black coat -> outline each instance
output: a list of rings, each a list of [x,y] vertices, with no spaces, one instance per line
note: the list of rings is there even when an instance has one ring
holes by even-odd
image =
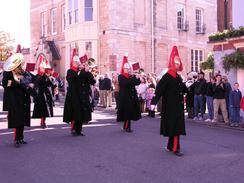
[[[184,102],[183,95],[186,90],[187,90],[181,78],[177,73],[177,78],[173,78],[170,74],[166,73],[162,78],[156,87],[155,96],[152,100],[151,104],[155,106],[162,95],[162,112],[161,121],[160,134],[166,136],[184,135],[186,134],[185,129],[184,108]]]
[[[30,126],[30,96],[28,92],[26,91],[25,87],[20,84],[20,83],[14,80],[13,74],[8,73],[8,77],[4,79],[4,84],[5,92],[7,91],[7,101],[8,121],[8,128],[14,128],[26,126]],[[11,86],[7,86],[8,80],[11,80],[12,82]]]
[[[34,99],[34,108],[32,117],[35,118],[49,117],[53,117],[53,106],[54,104],[52,92],[52,82],[49,77],[44,74],[43,76],[37,75],[35,76],[34,81],[35,88],[36,92],[36,96]]]
[[[194,106],[194,85],[195,87],[194,82],[191,86],[190,85],[188,89],[187,87],[186,103],[186,107],[189,108],[193,108]]]
[[[135,88],[135,86],[140,84],[140,80],[133,76],[131,76],[128,78],[127,78],[123,75],[119,75],[118,79],[120,91],[119,89],[119,93],[118,100],[117,121],[135,120],[133,121],[135,121],[140,119],[141,117],[140,109],[137,92]]]
[[[8,80],[12,80],[13,79],[13,75],[12,72],[8,72],[4,71],[3,74],[2,85],[4,89],[3,94],[3,111],[8,111],[8,101],[9,91],[8,93],[9,87],[7,87]]]
[[[91,121],[91,113],[92,111],[90,99],[91,91],[90,85],[94,85],[96,81],[95,80],[93,76],[90,72],[81,71],[79,75],[77,74],[79,73],[72,70],[70,68],[67,72],[66,81],[67,79],[68,85],[67,92],[65,100],[64,108],[63,121],[68,123],[74,120],[78,121],[85,122]]]

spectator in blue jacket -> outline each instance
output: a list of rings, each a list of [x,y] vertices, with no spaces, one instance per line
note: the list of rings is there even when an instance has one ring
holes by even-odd
[[[239,126],[240,118],[240,104],[242,96],[242,94],[240,90],[239,89],[239,84],[237,83],[234,84],[234,89],[230,92],[229,99],[229,103],[231,122],[232,122],[231,126],[233,126],[238,127]]]

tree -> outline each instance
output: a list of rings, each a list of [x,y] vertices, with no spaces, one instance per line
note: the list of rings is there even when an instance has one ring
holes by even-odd
[[[13,40],[10,38],[10,34],[6,32],[2,31],[0,31],[0,61],[4,61],[10,56],[13,49],[12,42],[13,44]]]

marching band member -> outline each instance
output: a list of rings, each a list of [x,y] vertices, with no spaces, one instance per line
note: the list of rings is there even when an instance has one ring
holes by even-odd
[[[46,128],[46,117],[53,117],[53,106],[54,104],[52,92],[52,88],[53,84],[50,77],[49,72],[45,69],[49,69],[51,67],[48,65],[48,61],[43,57],[45,56],[40,55],[39,58],[39,63],[38,72],[34,79],[35,88],[37,95],[34,99],[34,108],[32,118],[40,118],[41,120],[40,124],[41,128]]]
[[[82,132],[82,126],[84,122],[87,122],[91,120],[91,115],[92,107],[91,109],[89,94],[90,96],[90,85],[96,84],[92,74],[88,71],[89,69],[83,62],[81,66],[80,65],[80,60],[78,56],[76,56],[76,49],[73,49],[73,52],[70,64],[70,68],[67,72],[66,79],[68,83],[67,92],[65,99],[64,110],[63,121],[67,123],[71,123],[71,134],[75,136],[85,136]]]
[[[168,137],[168,144],[165,150],[172,152],[177,156],[181,156],[184,154],[180,150],[180,135],[186,135],[185,129],[184,108],[184,104],[183,95],[187,90],[183,82],[181,77],[176,73],[183,70],[183,66],[181,61],[179,57],[178,50],[175,45],[172,50],[171,55],[169,61],[169,67],[168,71],[161,79],[158,84],[156,88],[155,95],[151,102],[151,108],[153,109],[162,96],[162,111],[163,115],[161,117],[161,121],[160,134]]]
[[[140,119],[141,118],[140,107],[137,94],[135,87],[135,86],[140,84],[140,82],[139,75],[135,76],[130,74],[131,70],[131,69],[126,56],[124,56],[122,66],[121,72],[118,78],[119,86],[120,90],[119,91],[118,104],[117,117],[117,121],[123,121],[124,123],[123,130],[127,132],[132,132],[131,125],[131,120],[135,121]]]
[[[4,78],[3,79],[3,86],[8,92],[7,104],[8,116],[8,128],[13,128],[14,130],[14,143],[15,147],[20,147],[21,144],[27,144],[27,143],[24,139],[24,126],[30,126],[30,95],[28,91],[29,88],[33,88],[35,86],[31,83],[29,83],[25,82],[24,72],[21,65],[23,61],[23,55],[20,53],[16,53],[9,57],[5,62],[3,68],[6,73],[7,73]],[[7,74],[8,77],[6,77]]]

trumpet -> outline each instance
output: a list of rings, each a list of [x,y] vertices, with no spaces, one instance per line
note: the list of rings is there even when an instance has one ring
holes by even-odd
[[[95,59],[91,58],[90,58],[87,60],[87,64],[91,67],[95,65]]]

